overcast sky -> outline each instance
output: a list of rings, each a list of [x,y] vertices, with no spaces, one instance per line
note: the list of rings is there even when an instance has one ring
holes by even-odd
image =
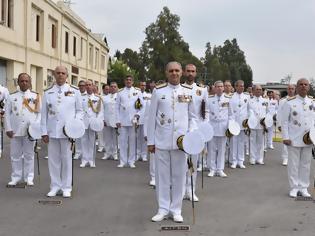
[[[172,12],[180,16],[180,33],[185,41],[189,43],[191,51],[198,57],[203,57],[205,49],[205,45],[208,41],[213,45],[222,45],[226,39],[236,38],[241,48],[245,53],[247,61],[253,71],[253,79],[257,82],[278,81],[290,73],[295,80],[301,77],[311,78],[315,76],[315,0],[224,0],[139,0],[127,1],[117,0],[113,1],[105,0],[71,0],[75,3],[70,6],[86,23],[87,27],[92,29],[92,32],[105,34],[107,38],[111,56],[118,49],[122,51],[127,47],[138,51],[145,37],[144,30],[150,23],[154,22],[164,6],[168,7]]]

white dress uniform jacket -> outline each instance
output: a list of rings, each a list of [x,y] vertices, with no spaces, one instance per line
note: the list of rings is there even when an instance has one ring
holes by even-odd
[[[82,103],[84,116],[83,119],[85,125],[85,129],[88,129],[90,125],[92,119],[96,118],[102,120],[104,119],[103,102],[102,98],[100,96],[93,94],[95,93],[90,94],[86,93],[82,98]]]
[[[235,92],[231,98],[230,100],[230,104],[233,115],[234,120],[240,125],[242,131],[243,130],[244,130],[242,123],[245,119],[248,119],[249,110],[249,106],[250,96],[247,94],[243,93],[239,94],[240,93]]]
[[[192,84],[192,89],[193,103],[195,108],[195,112],[199,121],[209,121],[209,114],[208,97],[208,93],[207,88],[204,87],[195,83]],[[201,109],[202,103],[203,101],[205,104],[205,118],[202,117],[202,113]],[[185,84],[187,85],[186,83]]]
[[[175,85],[168,84],[153,91],[149,113],[148,125],[148,145],[155,145],[157,149],[166,150],[178,150],[177,143],[177,138],[182,135],[186,134],[189,130],[197,129],[196,117],[193,103],[192,102],[192,94],[191,89],[188,89],[182,85]]]
[[[40,107],[40,103],[38,93],[28,90],[24,92],[20,91],[17,91],[11,94],[8,98],[6,103],[5,126],[6,131],[13,131],[15,137],[20,136],[26,136],[28,127],[30,123],[34,122],[36,120],[40,121],[40,113],[39,115]]]
[[[292,146],[297,147],[303,147],[310,146],[303,142],[303,136],[309,131],[311,127],[314,127],[314,122],[315,114],[314,103],[312,99],[308,97],[303,98],[298,95],[288,99],[288,100],[284,105],[282,111],[283,115],[282,116],[282,130],[283,140],[292,140]]]
[[[115,128],[116,126],[116,122],[117,120],[116,111],[117,93],[113,93],[115,94],[109,94],[105,96],[103,96],[104,110],[104,120],[106,123],[106,125]]]
[[[142,110],[142,108],[139,110],[135,108],[135,104],[138,98],[139,98],[142,104],[144,104],[141,93],[140,89],[133,87],[129,88],[125,87],[118,92],[117,96],[116,111],[117,119],[116,123],[121,123],[121,126],[133,126],[132,120],[133,120],[135,115],[139,115],[140,117]]]
[[[67,120],[71,120],[75,118],[83,119],[82,106],[82,101],[80,97],[81,96],[79,90],[67,84],[61,86],[55,85],[45,91],[42,104],[41,119],[41,125],[42,135],[47,135],[53,138],[67,138],[63,132],[63,128]]]
[[[251,100],[250,98],[249,107],[249,115],[253,115],[257,118],[258,122],[257,126],[253,129],[263,129],[263,127],[260,123],[260,120],[266,117],[266,115],[268,112],[268,103],[267,99],[264,98],[260,96],[261,97],[258,97],[254,96]]]
[[[228,95],[222,94],[221,96],[213,95],[209,96],[209,102],[208,100],[209,105],[209,109],[210,115],[209,114],[210,119],[210,123],[213,127],[214,132],[214,136],[221,137],[225,137],[225,133],[228,127],[228,121],[233,118],[232,117],[232,111],[230,105],[229,105],[231,96],[230,98]]]

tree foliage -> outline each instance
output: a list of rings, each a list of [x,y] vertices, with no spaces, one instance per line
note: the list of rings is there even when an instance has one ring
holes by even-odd
[[[145,38],[138,52],[128,48],[125,49],[123,53],[116,51],[115,56],[121,63],[125,63],[136,75],[139,80],[147,80],[152,79],[156,81],[165,80],[164,70],[167,63],[171,61],[177,61],[184,65],[192,63],[196,65],[199,77],[207,83],[212,83],[217,80],[230,80],[234,82],[239,79],[244,80],[246,87],[252,83],[252,71],[250,67],[246,62],[245,54],[240,48],[236,39],[226,40],[222,46],[215,46],[212,48],[210,42],[207,43],[204,57],[199,59],[191,53],[188,43],[184,41],[179,32],[180,22],[180,18],[177,14],[172,14],[168,8],[165,6],[158,16],[155,22],[151,23],[145,30]]]
[[[239,47],[236,39],[230,40],[226,40],[223,46],[216,46],[212,49],[209,41],[206,45],[205,56],[202,60],[205,68],[204,78],[207,83],[212,83],[217,80],[231,80],[233,84],[236,81],[241,79],[245,81],[245,86],[251,85],[252,81],[252,71],[250,67],[246,62],[245,56],[243,51]]]
[[[132,75],[136,83],[138,79],[138,74],[135,70],[131,69],[128,65],[121,60],[117,59],[113,60],[110,60],[110,62],[108,74],[108,83],[110,83],[112,81],[118,82],[117,83],[119,87],[123,87],[124,85],[124,80],[127,75]]]

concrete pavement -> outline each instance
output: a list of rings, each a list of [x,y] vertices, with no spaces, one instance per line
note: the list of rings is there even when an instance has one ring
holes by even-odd
[[[112,235],[212,235],[220,236],[227,235],[302,235],[309,236],[315,234],[315,203],[309,202],[298,202],[288,197],[288,185],[286,167],[281,166],[279,144],[275,144],[276,150],[268,151],[264,166],[250,166],[247,162],[247,169],[226,169],[229,178],[208,178],[204,172],[204,190],[201,189],[201,179],[199,174],[197,192],[200,202],[195,204],[196,218],[196,224],[192,225],[191,202],[185,200],[183,208],[184,225],[191,225],[190,232],[159,232],[160,225],[174,225],[174,221],[168,220],[158,223],[154,223],[150,221],[157,208],[154,190],[148,186],[149,178],[148,163],[136,162],[137,169],[116,168],[118,162],[101,160],[101,154],[97,154],[96,168],[79,168],[79,161],[75,161],[74,195],[72,199],[56,198],[63,201],[61,206],[42,205],[37,202],[41,200],[47,200],[45,195],[49,190],[49,180],[47,162],[43,157],[46,153],[44,147],[40,152],[41,181],[39,185],[36,170],[35,186],[24,189],[9,189],[5,187],[9,180],[10,166],[8,155],[8,144],[6,144],[4,158],[0,159],[0,236],[22,236],[65,235],[69,236]]]

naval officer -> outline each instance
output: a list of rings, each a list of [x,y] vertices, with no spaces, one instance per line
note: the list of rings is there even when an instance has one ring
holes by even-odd
[[[207,161],[209,169],[208,177],[212,177],[216,174],[221,177],[228,177],[224,171],[225,153],[226,142],[227,143],[226,131],[228,128],[228,123],[232,118],[232,114],[230,105],[230,101],[231,97],[224,93],[224,86],[222,81],[217,81],[214,83],[215,89],[215,95],[210,95],[208,100],[210,116],[210,123],[213,127],[214,133],[213,139],[208,143],[208,150]]]
[[[105,152],[103,157],[101,158],[104,160],[109,159],[111,156],[114,160],[118,160],[118,146],[117,142],[118,138],[117,136],[118,134],[116,126],[116,111],[115,107],[116,107],[117,96],[118,86],[116,82],[111,82],[110,85],[110,93],[107,95],[103,96],[104,112],[104,124],[103,135],[105,148]]]
[[[42,103],[41,116],[41,120],[42,140],[48,144],[48,164],[51,181],[49,194],[48,192],[47,197],[54,197],[60,191],[62,191],[63,197],[71,197],[72,185],[71,187],[72,178],[71,143],[62,131],[66,121],[76,118],[81,119],[83,118],[81,98],[80,97],[80,92],[77,88],[66,83],[68,72],[67,68],[63,66],[58,66],[54,71],[54,75],[56,82],[54,85],[45,91]]]
[[[288,100],[294,96],[295,96],[295,85],[293,84],[289,84],[287,88],[287,96],[286,96],[281,99],[280,98],[277,115],[277,120],[278,126],[280,131],[282,131],[281,127],[282,125],[282,115],[283,111],[282,110],[284,106],[284,105]],[[283,166],[287,166],[288,162],[288,154],[287,145],[283,144],[282,147],[281,154],[282,160],[282,164]]]
[[[274,98],[275,94],[275,92],[273,91],[269,91],[267,92],[268,100],[268,108],[269,112],[273,117],[276,116],[278,109],[278,101]],[[267,143],[266,147],[270,149],[274,149],[273,144],[274,126],[272,126],[268,128],[267,137]]]
[[[34,172],[34,140],[30,140],[27,133],[28,126],[35,121],[40,121],[40,97],[36,92],[30,91],[31,85],[31,80],[29,75],[25,73],[21,73],[18,77],[18,84],[20,89],[9,95],[6,103],[5,126],[7,136],[11,139],[10,146],[10,152],[12,168],[11,180],[7,185],[15,185],[21,180],[26,182],[28,186],[33,186]]]
[[[156,192],[158,204],[158,211],[156,215],[152,217],[152,221],[156,222],[161,221],[170,214],[175,222],[183,222],[183,218],[181,213],[182,203],[185,187],[186,173],[187,167],[185,153],[178,149],[177,142],[178,137],[187,133],[188,131],[196,128],[196,117],[192,100],[192,86],[180,85],[180,79],[182,75],[182,66],[177,62],[169,62],[166,67],[166,75],[168,83],[157,86],[152,95],[148,123],[148,149],[151,154],[155,152],[156,170],[155,181],[156,179]]]
[[[235,136],[232,137],[232,161],[231,168],[235,169],[238,165],[241,168],[246,168],[244,164],[245,156],[245,140],[247,139],[244,130],[243,124],[242,124],[244,120],[248,119],[249,106],[248,106],[250,98],[249,94],[245,94],[244,91],[244,81],[240,80],[239,80],[235,82],[235,88],[236,92],[232,95],[230,102],[231,109],[235,120],[239,125],[241,129],[241,131],[239,135]]]
[[[309,80],[303,78],[298,80],[296,88],[297,95],[290,98],[288,100],[284,105],[282,112],[282,125],[283,143],[288,147],[288,176],[290,188],[289,197],[297,197],[298,191],[305,197],[311,197],[307,189],[310,184],[310,171],[312,155],[312,149],[313,143],[305,143],[303,139],[304,135],[312,128],[314,128],[314,122],[315,108],[313,99],[308,97],[307,94],[310,88]]]
[[[130,168],[135,168],[136,154],[135,146],[136,134],[136,129],[138,129],[140,115],[142,111],[143,107],[143,101],[140,90],[141,89],[133,87],[134,80],[132,76],[128,75],[124,80],[125,86],[123,89],[120,89],[117,95],[116,108],[116,127],[120,129],[120,137],[119,144],[121,152],[120,155],[120,164],[116,167],[121,168],[128,164]],[[128,144],[129,146],[129,154],[128,151]],[[129,143],[127,142],[129,138]]]
[[[96,132],[91,129],[92,122],[95,122],[95,119],[101,120],[103,125],[103,115],[104,117],[103,109],[103,105],[102,98],[98,95],[93,92],[93,83],[88,80],[85,82],[86,90],[86,94],[83,98],[82,102],[83,112],[84,113],[83,120],[85,127],[85,133],[81,139],[82,145],[82,158],[80,166],[82,168],[86,167],[87,163],[88,165],[93,168],[95,167],[95,148],[96,142],[95,144]]]
[[[195,83],[195,79],[197,75],[196,65],[191,64],[187,64],[185,68],[184,74],[186,78],[184,85],[192,86],[192,101],[194,105],[195,111],[197,118],[197,122],[199,123],[203,121],[209,121],[209,116],[208,97],[208,93],[206,88],[202,85]],[[191,192],[191,183],[190,172],[191,171],[187,170],[186,181],[186,193],[185,197],[192,201],[193,198],[195,202],[199,201],[199,200],[196,194],[196,189],[197,171],[193,171],[193,179],[194,193]],[[201,155],[191,155],[193,165],[197,170],[198,159]],[[200,165],[202,165],[202,158],[200,158]]]
[[[141,110],[137,135],[137,160],[147,161],[147,144],[145,138],[144,132],[145,112],[147,104],[151,97],[151,94],[150,94],[145,91],[146,87],[146,82],[144,81],[140,81],[139,86],[141,93],[141,94],[143,101],[143,107]]]
[[[268,103],[267,99],[262,97],[262,87],[259,85],[254,85],[253,88],[253,93],[254,95],[252,99],[250,99],[249,108],[249,116],[254,116],[257,120],[258,121],[256,127],[250,130],[250,164],[253,165],[257,164],[264,165],[264,158],[263,151],[265,140],[264,142],[265,136],[265,127],[261,124],[261,120],[266,117],[266,115],[268,112]]]

